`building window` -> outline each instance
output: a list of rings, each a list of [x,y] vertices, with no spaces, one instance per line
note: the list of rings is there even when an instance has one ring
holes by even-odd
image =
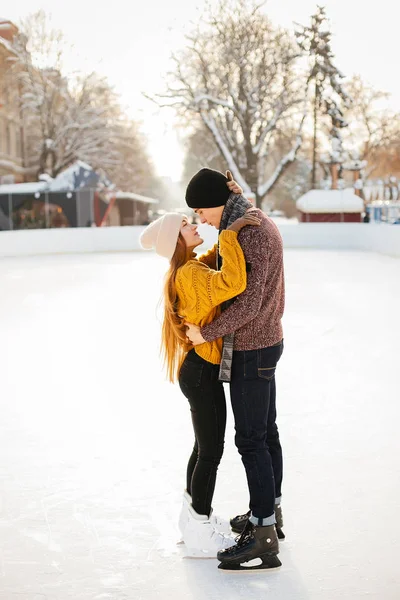
[[[16,155],[18,158],[22,158],[22,148],[21,137],[22,133],[20,128],[16,127]]]
[[[6,154],[10,156],[11,154],[11,125],[9,121],[10,120],[7,120],[6,125]]]

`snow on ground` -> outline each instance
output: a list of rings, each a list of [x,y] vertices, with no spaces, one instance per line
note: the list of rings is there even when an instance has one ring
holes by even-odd
[[[159,367],[157,305],[164,262],[151,254],[139,253],[58,256],[4,259],[0,263],[1,374],[0,467],[0,600],[221,600],[318,600],[399,599],[400,579],[398,565],[400,531],[399,508],[399,421],[400,260],[374,254],[311,250],[286,252],[287,306],[285,321],[285,351],[278,370],[279,421],[285,456],[286,474],[283,503],[287,540],[281,544],[282,569],[278,572],[234,574],[217,571],[217,560],[183,559],[176,526],[184,480],[185,464],[193,442],[188,407],[178,388],[165,383]],[[214,505],[217,512],[227,517],[247,509],[245,474],[233,444],[233,423],[229,417],[225,455],[221,464]]]

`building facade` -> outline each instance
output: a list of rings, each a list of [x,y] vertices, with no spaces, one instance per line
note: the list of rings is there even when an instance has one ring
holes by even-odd
[[[24,135],[22,114],[20,108],[18,85],[18,80],[10,75],[13,57],[12,42],[13,38],[18,32],[17,27],[7,19],[0,18],[0,183],[17,183],[25,180],[23,140]]]

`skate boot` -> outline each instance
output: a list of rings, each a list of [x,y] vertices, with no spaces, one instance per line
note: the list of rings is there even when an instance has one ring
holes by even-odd
[[[189,493],[185,490],[183,495],[182,506],[179,518],[178,525],[181,534],[181,538],[178,544],[183,543],[183,533],[189,519],[189,506],[191,505],[192,499]],[[231,536],[231,530],[230,525],[228,521],[214,514],[213,509],[210,516],[210,521],[211,523],[217,531],[226,534],[227,536]]]
[[[229,521],[226,520],[219,516],[214,514],[213,509],[212,509],[210,517],[210,521],[216,530],[221,533],[228,535],[226,536],[231,536],[231,529]]]
[[[181,538],[178,544],[183,543],[183,533],[185,529],[189,519],[189,508],[192,500],[190,495],[185,489],[184,491],[181,510],[178,523],[179,531],[180,529]]]
[[[243,531],[238,540],[236,545],[230,548],[218,552],[217,557],[220,562],[219,569],[231,571],[250,571],[268,569],[276,569],[282,564],[277,555],[279,552],[279,543],[274,525],[266,526],[255,526],[248,520]]]
[[[246,513],[241,515],[238,515],[234,518],[230,520],[231,530],[236,533],[241,533],[243,530],[250,516],[251,510]],[[275,504],[274,511],[275,509],[275,515],[276,523],[275,525],[278,538],[281,541],[285,539],[285,535],[283,531],[282,532],[283,522],[281,504]]]
[[[239,534],[243,531],[248,521],[251,514],[251,513],[250,509],[248,512],[244,514],[238,515],[230,520],[230,523],[232,531]]]
[[[218,552],[234,545],[234,539],[218,532],[213,525],[207,515],[199,515],[190,504],[188,511],[188,521],[183,533],[183,540],[187,549],[187,556],[198,558],[216,558]]]
[[[277,534],[278,539],[281,541],[285,539],[285,535],[283,531],[282,530],[283,524],[283,520],[281,504],[279,503],[280,504],[275,504],[274,509],[276,522],[275,526]]]

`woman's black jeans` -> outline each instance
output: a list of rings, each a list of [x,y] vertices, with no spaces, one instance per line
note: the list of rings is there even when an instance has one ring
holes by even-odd
[[[179,384],[183,393],[189,401],[195,437],[194,447],[188,463],[186,488],[192,499],[192,505],[196,513],[209,516],[211,512],[212,502],[215,487],[217,470],[223,453],[226,422],[226,404],[223,384],[218,381],[219,365],[214,365],[204,360],[191,350],[188,354],[182,366],[179,377]]]

